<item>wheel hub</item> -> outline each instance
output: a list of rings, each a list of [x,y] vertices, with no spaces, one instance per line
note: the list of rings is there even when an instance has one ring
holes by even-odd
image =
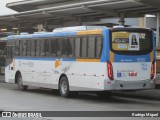
[[[62,93],[65,94],[67,90],[67,83],[64,81],[62,81],[61,88]]]

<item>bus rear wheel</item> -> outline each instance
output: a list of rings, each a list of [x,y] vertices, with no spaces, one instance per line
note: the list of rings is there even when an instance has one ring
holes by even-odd
[[[17,84],[19,89],[24,91],[27,90],[28,86],[24,85],[23,84],[23,80],[21,74],[18,75]]]

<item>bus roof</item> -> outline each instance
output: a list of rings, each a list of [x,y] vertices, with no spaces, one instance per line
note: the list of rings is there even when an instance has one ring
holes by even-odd
[[[58,37],[69,36],[84,35],[100,35],[102,34],[102,30],[105,29],[146,29],[144,28],[137,28],[133,27],[117,28],[110,28],[102,26],[73,26],[75,27],[70,27],[58,28],[54,30],[52,31],[54,32],[36,32],[33,34],[23,33],[19,35],[12,35],[7,37],[7,40],[23,39],[29,39],[33,38],[31,39],[42,38]]]
[[[7,40],[20,39],[35,38],[44,38],[55,37],[68,36],[81,35],[85,35],[89,34],[87,35],[91,34],[91,35],[95,34],[99,35],[97,34],[102,34],[102,29],[107,28],[105,29],[109,29],[109,28],[102,26],[77,26],[73,27],[59,28],[58,28],[54,30],[52,31],[54,32],[36,32],[33,34],[28,34],[12,35],[7,37]]]

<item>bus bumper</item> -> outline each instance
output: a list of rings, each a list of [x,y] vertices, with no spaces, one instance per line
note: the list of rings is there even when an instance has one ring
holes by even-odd
[[[105,82],[104,86],[104,90],[137,90],[150,89],[155,88],[155,80],[153,80],[147,79],[149,80],[134,81],[129,81],[115,80],[109,82]]]

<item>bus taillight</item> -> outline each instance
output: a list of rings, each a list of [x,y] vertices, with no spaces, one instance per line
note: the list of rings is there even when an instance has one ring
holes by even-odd
[[[107,61],[108,76],[110,80],[113,80],[114,78],[113,74],[113,70],[112,63],[110,61]]]
[[[152,62],[151,70],[150,79],[153,79],[154,78],[155,70],[155,61]]]

